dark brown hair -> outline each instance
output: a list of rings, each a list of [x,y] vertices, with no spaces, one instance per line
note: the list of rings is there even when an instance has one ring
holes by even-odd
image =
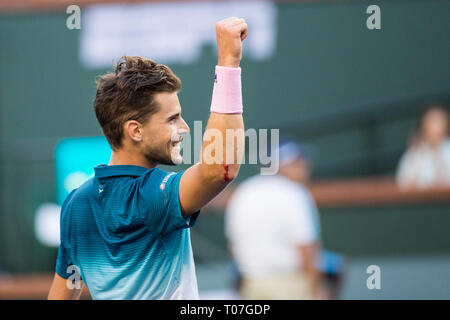
[[[127,120],[135,120],[141,123],[146,122],[151,115],[159,111],[158,107],[154,101],[153,94],[160,92],[178,92],[181,88],[181,80],[172,72],[170,68],[162,64],[158,64],[151,60],[135,56],[123,56],[115,66],[114,73],[108,73],[101,76],[96,80],[97,86],[97,91],[94,103],[94,108],[97,119],[101,126],[105,136],[114,151],[122,147],[123,126]]]

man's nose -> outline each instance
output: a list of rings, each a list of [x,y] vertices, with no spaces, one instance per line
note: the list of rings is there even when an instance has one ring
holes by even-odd
[[[181,123],[179,129],[179,134],[186,134],[190,132],[190,128],[189,127],[183,118],[181,118]]]

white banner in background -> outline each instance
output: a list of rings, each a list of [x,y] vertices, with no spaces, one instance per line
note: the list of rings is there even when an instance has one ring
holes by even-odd
[[[88,68],[101,68],[108,67],[123,55],[138,55],[166,64],[176,63],[189,64],[197,61],[200,57],[204,46],[208,45],[217,50],[216,45],[215,25],[217,21],[230,16],[236,16],[245,18],[250,30],[248,38],[244,42],[244,55],[256,60],[264,60],[269,58],[273,55],[276,44],[276,7],[273,3],[266,1],[250,1],[246,2],[210,2],[123,4],[115,4],[95,5],[83,9],[81,17],[82,21],[80,51],[80,58],[83,65]]]

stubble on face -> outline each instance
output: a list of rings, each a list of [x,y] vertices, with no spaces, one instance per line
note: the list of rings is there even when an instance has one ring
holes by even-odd
[[[159,146],[155,146],[149,145],[151,146],[146,146],[144,150],[144,155],[147,160],[152,164],[155,165],[159,164],[166,165],[175,165],[171,158],[170,153],[167,152],[167,145],[164,149]]]
[[[177,126],[169,123],[168,119],[173,115],[181,112],[178,99],[176,93],[168,94],[166,93],[156,94],[155,99],[160,106],[160,111],[152,116],[146,125],[149,132],[149,137],[143,149],[143,153],[147,160],[154,165],[158,164],[169,165],[177,165],[181,164],[183,159],[181,155],[181,146],[182,136],[178,132]]]

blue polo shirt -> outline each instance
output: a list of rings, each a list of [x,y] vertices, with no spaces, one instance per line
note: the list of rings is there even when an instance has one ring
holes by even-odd
[[[195,222],[199,212],[195,213],[187,219],[182,216],[179,200],[179,182],[183,172],[167,172],[157,168],[148,169],[143,167],[128,165],[100,165],[95,168],[95,176],[69,194],[62,206],[60,227],[61,231],[61,243],[58,253],[56,271],[60,277],[73,279],[74,265],[89,290],[93,299],[199,299],[189,229]]]

